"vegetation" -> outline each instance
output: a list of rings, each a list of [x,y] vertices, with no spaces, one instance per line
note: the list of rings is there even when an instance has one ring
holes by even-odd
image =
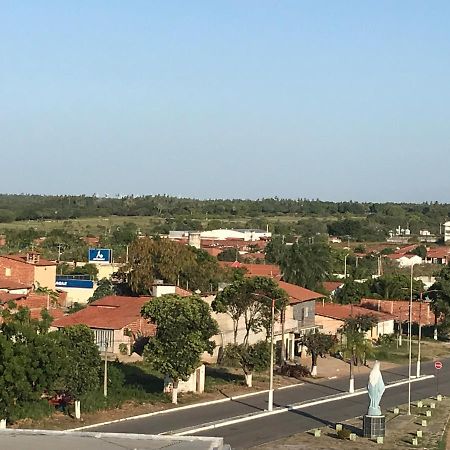
[[[271,320],[272,298],[274,301],[274,312],[276,317],[287,303],[287,295],[285,291],[279,288],[277,283],[273,279],[266,277],[250,277],[238,280],[229,285],[222,291],[218,293],[211,306],[215,312],[224,313],[228,314],[233,322],[233,343],[237,344],[237,337],[240,320],[244,320],[245,334],[243,338],[242,344],[247,345],[250,332],[257,334],[263,330],[267,331],[265,336],[269,336],[271,327]]]
[[[200,356],[205,352],[212,353],[216,344],[210,338],[219,332],[217,324],[211,317],[209,307],[200,297],[194,296],[184,298],[177,295],[170,294],[152,299],[142,307],[142,316],[157,324],[156,336],[150,338],[145,348],[144,357],[154,369],[169,376],[173,381],[172,402],[177,404],[177,392],[179,380],[187,380],[200,364]]]
[[[308,355],[311,355],[312,362],[311,367],[311,375],[316,376],[317,374],[317,361],[319,356],[322,358],[331,352],[335,347],[337,343],[336,337],[331,335],[322,333],[316,330],[302,336],[302,345],[306,346]]]

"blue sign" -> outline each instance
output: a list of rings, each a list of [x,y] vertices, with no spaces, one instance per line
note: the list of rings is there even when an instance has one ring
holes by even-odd
[[[57,276],[56,279],[55,285],[56,287],[67,288],[81,288],[92,289],[94,286],[94,282],[91,280],[82,279],[68,278],[65,276],[60,276],[62,277]]]
[[[110,249],[100,249],[90,248],[89,250],[88,257],[88,261],[91,263],[110,263],[112,259],[112,250]]]

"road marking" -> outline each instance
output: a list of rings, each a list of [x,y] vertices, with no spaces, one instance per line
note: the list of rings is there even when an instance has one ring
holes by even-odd
[[[278,388],[277,390],[282,390],[289,389],[295,387],[301,386],[305,384],[306,383],[298,383],[298,384],[283,386]]]
[[[199,427],[192,427],[176,431],[161,433],[161,435],[168,434],[178,435],[182,436],[218,428],[220,428],[234,424],[258,419],[287,412],[306,408],[317,405],[354,397],[367,393],[367,388],[357,389],[354,393],[337,394],[302,403],[295,404],[277,408],[272,411],[267,411],[259,413],[253,413],[242,416],[238,416],[232,419],[205,424]],[[408,379],[403,380],[386,385],[386,389],[400,386],[409,383]],[[427,379],[434,378],[434,375],[428,375],[417,378],[411,379],[411,383],[422,381]]]

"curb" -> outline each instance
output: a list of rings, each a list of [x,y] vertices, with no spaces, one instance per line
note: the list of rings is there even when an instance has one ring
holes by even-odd
[[[277,408],[272,411],[257,412],[239,416],[221,421],[203,424],[200,426],[190,427],[163,433],[160,435],[172,435],[181,436],[219,428],[235,424],[279,414],[331,402],[354,397],[367,393],[367,388],[357,389],[354,393],[337,394],[299,403]],[[409,379],[405,379],[386,385],[386,389],[400,386],[409,383]],[[410,383],[413,383],[436,377],[433,375],[427,375],[416,378],[412,378]]]
[[[149,413],[112,420],[65,430],[63,431],[71,432],[75,432],[108,425],[132,420],[148,418],[154,416],[200,407],[223,403],[244,398],[268,393],[269,389],[239,395],[210,401],[202,402],[175,407]],[[302,386],[304,383],[302,382],[275,389],[275,391]]]

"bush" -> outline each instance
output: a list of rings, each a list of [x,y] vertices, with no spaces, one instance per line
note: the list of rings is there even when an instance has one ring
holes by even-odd
[[[277,370],[278,374],[299,379],[310,376],[310,370],[306,367],[300,364],[296,364],[294,365],[290,364],[286,364],[282,366]]]
[[[119,344],[119,352],[123,355],[127,355],[128,353],[128,345],[124,343],[120,343],[122,344]]]
[[[351,431],[349,429],[343,428],[342,428],[342,430],[337,431],[337,435],[338,439],[346,440],[350,438]]]
[[[265,341],[261,341],[252,345],[238,344],[240,345],[232,344],[228,344],[225,349],[222,364],[225,365],[224,361],[231,365],[227,367],[242,367],[245,373],[249,373],[267,370],[270,363],[270,345]]]
[[[390,335],[384,334],[379,337],[377,341],[377,345],[381,346],[388,347],[394,344],[396,340],[396,336],[393,334],[388,334]]]
[[[31,419],[35,420],[40,419],[46,417],[50,415],[55,411],[54,406],[50,404],[46,399],[43,399],[38,401],[25,403],[26,404],[17,405],[11,409],[9,420],[10,422],[14,422],[21,419]]]

